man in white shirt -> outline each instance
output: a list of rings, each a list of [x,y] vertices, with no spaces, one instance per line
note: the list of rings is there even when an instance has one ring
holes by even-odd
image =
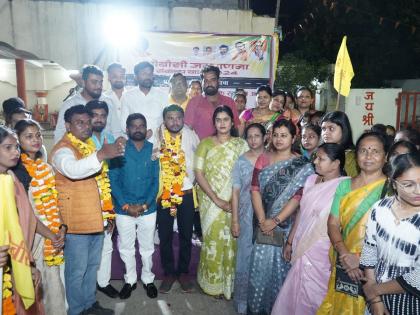
[[[108,80],[111,86],[111,89],[103,93],[104,97],[106,97],[107,106],[115,108],[117,115],[118,122],[122,121],[121,120],[121,98],[124,91],[125,93],[125,85],[126,79],[125,77],[126,71],[121,64],[117,63],[112,63],[107,67]]]
[[[62,138],[66,131],[64,119],[64,114],[66,110],[76,105],[86,105],[86,103],[94,99],[105,100],[101,97],[103,86],[103,73],[101,69],[93,65],[85,65],[82,70],[83,88],[82,92],[78,92],[63,102],[59,112],[56,128],[54,132],[54,143],[56,143]],[[107,131],[118,136],[120,132],[120,129],[118,119],[113,119],[116,115],[113,110],[111,110],[107,122]]]
[[[182,108],[176,104],[172,104],[164,109],[163,114],[164,123],[155,134],[154,156],[158,156],[164,160],[168,158],[166,154],[168,150],[172,150],[171,161],[165,163],[161,163],[160,181],[163,185],[162,194],[159,198],[157,214],[157,218],[161,263],[165,276],[160,287],[160,292],[165,294],[169,292],[175,280],[179,281],[182,292],[191,292],[193,287],[188,274],[191,255],[191,242],[195,210],[193,195],[193,187],[195,179],[193,168],[194,153],[200,141],[196,133],[187,126],[184,126],[184,112]],[[162,200],[165,196],[177,194],[174,184],[166,184],[165,176],[172,176],[174,172],[180,172],[176,170],[185,168],[185,174],[181,189],[183,194],[179,204],[170,198]],[[179,234],[179,253],[178,266],[175,267],[172,243],[173,235],[173,225],[176,216]],[[174,147],[179,137],[181,140],[178,148]],[[184,153],[185,159],[178,157]]]
[[[134,68],[134,73],[139,86],[131,90],[127,91],[122,95],[121,100],[122,109],[121,116],[121,128],[124,132],[126,128],[126,121],[128,116],[133,113],[142,113],[146,118],[149,130],[148,131],[149,138],[155,130],[160,126],[163,121],[162,114],[163,110],[167,103],[167,94],[155,87],[153,87],[154,67],[151,63],[145,61],[137,64]]]

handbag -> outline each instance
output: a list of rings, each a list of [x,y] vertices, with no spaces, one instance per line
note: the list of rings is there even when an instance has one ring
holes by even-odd
[[[256,239],[256,243],[261,244],[270,245],[279,247],[283,247],[285,238],[285,233],[277,228],[277,227],[272,231],[272,235],[265,235],[259,227],[257,228]]]
[[[340,264],[337,258],[336,267],[336,268],[335,291],[343,293],[354,297],[363,296],[362,285],[359,283],[352,280],[345,271],[343,267]]]

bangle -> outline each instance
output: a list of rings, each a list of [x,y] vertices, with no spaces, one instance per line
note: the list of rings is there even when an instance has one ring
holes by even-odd
[[[62,230],[60,229],[64,227],[66,230],[67,231],[68,230],[68,226],[66,224],[62,224],[59,226],[59,230]]]
[[[128,204],[124,204],[122,207],[122,211],[123,210],[127,212],[129,208],[129,205]]]
[[[381,300],[376,301],[367,303],[370,305],[378,303],[382,303],[384,301]]]
[[[279,225],[281,222],[281,220],[276,216],[272,218],[276,224],[277,225]]]

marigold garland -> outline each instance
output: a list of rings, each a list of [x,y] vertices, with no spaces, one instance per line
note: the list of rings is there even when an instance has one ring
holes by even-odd
[[[115,217],[114,207],[112,202],[111,189],[110,181],[108,176],[109,168],[108,164],[105,159],[102,163],[101,171],[95,178],[97,184],[100,196],[102,212],[102,217],[104,222],[104,226],[106,226],[108,220],[113,220]],[[96,152],[96,148],[93,140],[90,138],[85,142],[78,139],[73,135],[71,133],[67,133],[67,135],[72,144],[76,147],[83,157],[87,157]]]
[[[2,305],[2,309],[3,315],[15,315],[16,311],[13,303],[12,290],[13,285],[12,284],[12,279],[9,265],[8,267],[4,267],[3,280],[2,278],[3,284],[3,290]]]
[[[176,216],[177,210],[177,206],[182,203],[184,194],[182,190],[184,179],[186,175],[186,167],[185,154],[181,148],[182,138],[181,132],[174,137],[173,138],[167,129],[165,128],[163,132],[163,140],[161,144],[159,158],[160,158],[162,174],[163,190],[161,198],[161,203],[163,208],[169,208],[171,216]]]
[[[39,158],[35,160],[31,159],[27,154],[23,153],[21,155],[22,163],[32,178],[31,183],[33,199],[35,206],[35,211],[39,219],[49,230],[55,234],[58,234],[61,221],[59,216],[58,201],[58,194],[55,183],[55,177],[50,166]],[[64,262],[63,251],[55,249],[50,239],[45,239],[44,246],[44,260],[48,266],[60,265]]]

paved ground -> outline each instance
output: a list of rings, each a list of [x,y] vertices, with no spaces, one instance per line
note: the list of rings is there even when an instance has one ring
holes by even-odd
[[[102,306],[114,309],[116,315],[132,315],[136,314],[147,315],[178,315],[191,314],[198,315],[202,314],[221,315],[235,315],[232,302],[224,300],[218,300],[212,297],[208,296],[201,292],[197,283],[194,292],[187,294],[181,292],[178,282],[175,282],[169,294],[159,294],[156,299],[152,299],[148,298],[142,286],[137,285],[137,289],[133,292],[130,298],[126,300],[115,299],[111,299],[100,292],[97,293],[98,300]],[[118,291],[122,286],[122,281],[110,281]],[[161,282],[156,280],[155,284],[158,288]]]

